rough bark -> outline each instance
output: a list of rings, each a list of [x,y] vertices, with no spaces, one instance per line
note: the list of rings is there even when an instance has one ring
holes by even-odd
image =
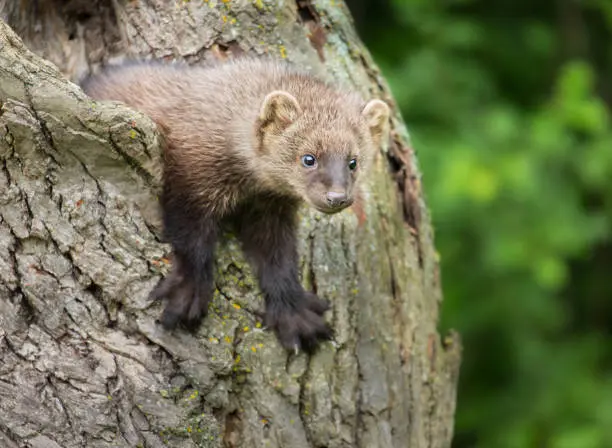
[[[261,297],[235,241],[228,237],[217,258],[217,289],[210,313],[197,334],[164,331],[155,323],[162,305],[148,302],[147,293],[168,269],[168,246],[160,243],[156,195],[160,182],[158,134],[149,118],[124,107],[91,102],[71,81],[100,64],[123,56],[185,59],[195,65],[208,58],[224,58],[240,52],[266,53],[285,58],[394,104],[388,88],[354,31],[346,6],[340,1],[199,0],[171,1],[156,0],[0,1],[0,13],[17,34],[0,21],[0,447],[218,447],[443,447],[450,446],[460,346],[453,335],[441,340],[436,329],[441,296],[431,228],[419,186],[419,174],[399,113],[392,119],[392,137],[379,156],[362,205],[329,219],[304,208],[301,235],[304,282],[333,303],[329,318],[336,331],[335,343],[326,343],[315,356],[285,354],[271,333],[260,330],[255,312],[262,307]]]

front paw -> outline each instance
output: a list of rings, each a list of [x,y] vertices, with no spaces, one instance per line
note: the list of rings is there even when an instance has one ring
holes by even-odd
[[[318,298],[314,293],[303,292],[301,298],[288,301],[284,300],[278,300],[268,303],[264,319],[264,325],[274,330],[280,342],[286,349],[293,350],[303,349],[308,352],[314,351],[320,342],[331,339],[333,332],[323,319],[323,314],[329,307],[328,303]]]
[[[150,298],[153,300],[167,299],[167,303],[160,319],[161,324],[167,329],[173,329],[180,325],[185,328],[192,331],[198,328],[201,322],[208,312],[208,307],[209,299],[197,293],[194,282],[186,276],[182,274],[179,269],[174,269],[169,275],[160,281],[150,294]]]

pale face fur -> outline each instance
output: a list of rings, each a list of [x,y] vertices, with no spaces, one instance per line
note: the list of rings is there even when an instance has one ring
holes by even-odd
[[[85,82],[84,89],[94,98],[121,101],[147,114],[157,123],[164,138],[164,185],[180,203],[189,203],[211,215],[224,216],[230,213],[244,200],[261,193],[304,200],[319,210],[328,213],[335,213],[352,204],[356,187],[385,136],[390,110],[383,101],[373,100],[366,104],[357,94],[327,85],[314,77],[272,60],[241,59],[226,63],[198,68],[177,64],[139,63],[110,68]],[[304,165],[304,156],[314,157],[315,163],[309,167]]]
[[[320,211],[329,214],[338,212],[353,204],[356,182],[368,167],[385,133],[389,115],[388,105],[379,100],[373,100],[365,105],[353,98],[339,98],[338,108],[303,108],[293,96],[283,91],[275,91],[266,96],[262,104],[259,119],[256,125],[256,133],[259,140],[260,171],[263,180],[278,188],[280,184],[284,185],[285,192],[301,198]]]

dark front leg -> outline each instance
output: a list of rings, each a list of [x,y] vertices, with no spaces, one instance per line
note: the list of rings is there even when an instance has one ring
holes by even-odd
[[[265,296],[266,308],[264,324],[275,331],[282,345],[288,349],[302,348],[307,351],[313,350],[319,341],[331,338],[332,332],[323,319],[323,314],[328,308],[328,304],[313,293],[304,290],[299,280],[298,257],[295,231],[296,227],[296,207],[292,204],[277,202],[263,204],[250,204],[246,211],[237,216],[238,235],[242,243],[246,255],[254,265],[261,289]]]
[[[173,264],[171,273],[159,283],[151,293],[152,299],[160,299],[164,298],[168,300],[160,321],[166,328],[171,329],[180,324],[189,329],[197,328],[208,311],[208,306],[214,291],[214,282],[213,273],[215,245],[218,237],[218,225],[215,219],[209,218],[200,210],[195,208],[190,208],[187,202],[178,200],[169,200],[164,198],[162,202],[164,222],[164,231],[165,239],[172,245],[173,253]]]

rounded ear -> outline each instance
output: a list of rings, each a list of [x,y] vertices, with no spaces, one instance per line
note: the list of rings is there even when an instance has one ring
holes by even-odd
[[[270,126],[271,125],[279,129],[283,129],[287,127],[297,119],[301,113],[301,108],[296,98],[287,92],[283,91],[273,91],[266,96],[263,101],[261,107],[259,117],[262,127]]]
[[[390,115],[390,109],[386,103],[377,99],[375,99],[368,102],[362,110],[362,114],[370,131],[372,137],[376,144],[379,144],[386,131],[388,122]]]

